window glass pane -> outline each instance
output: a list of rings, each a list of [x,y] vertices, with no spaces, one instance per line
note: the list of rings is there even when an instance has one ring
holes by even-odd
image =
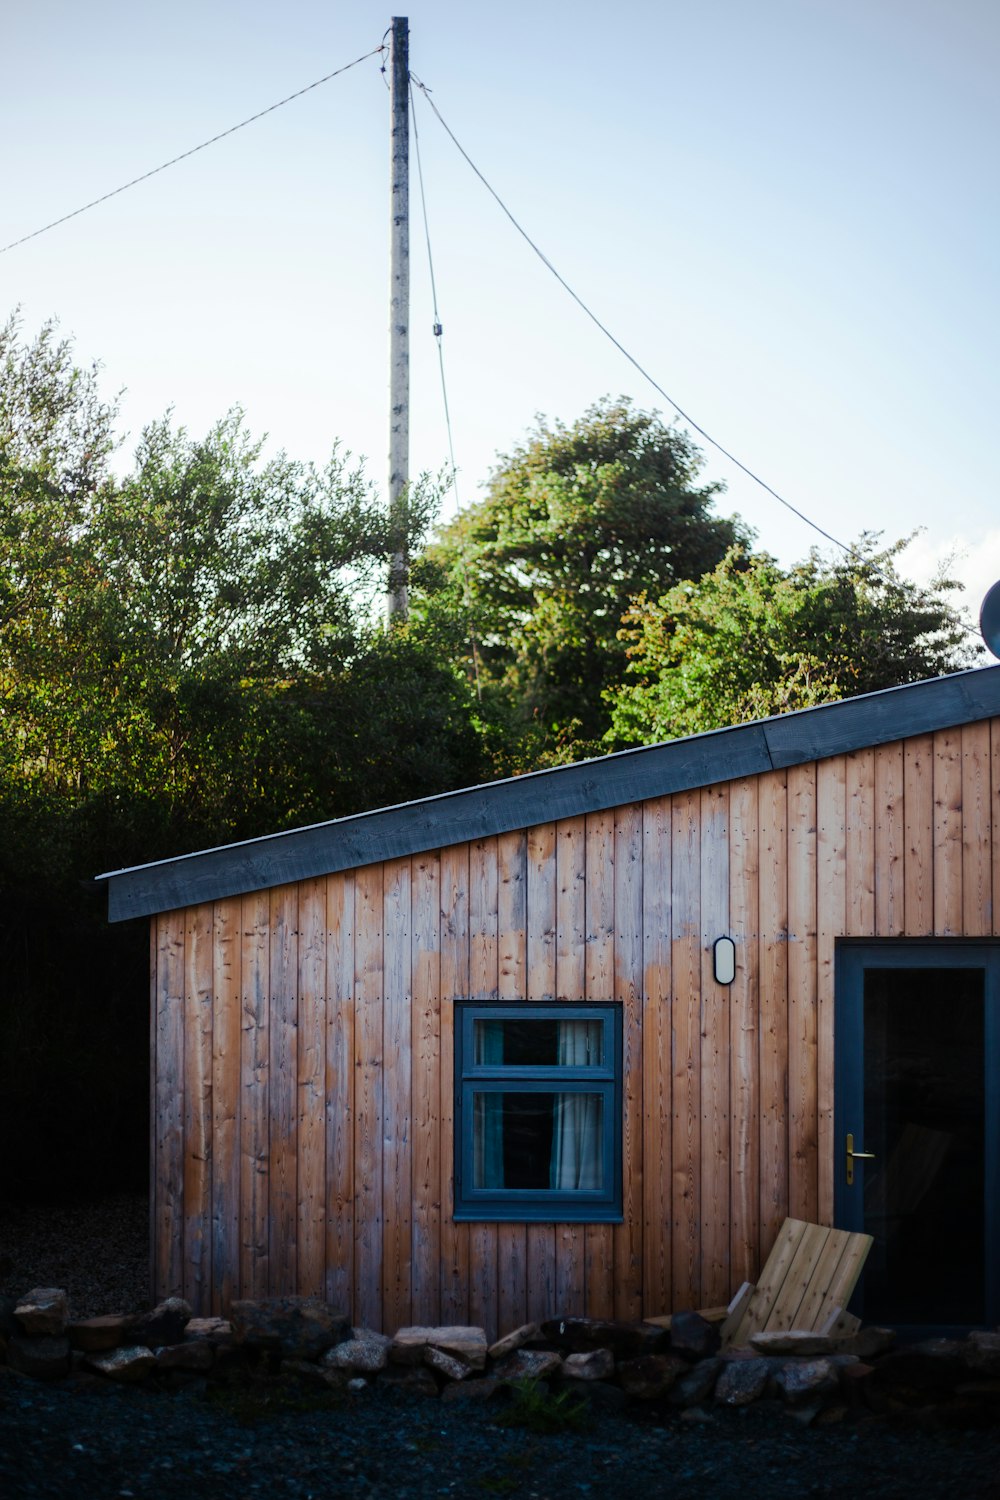
[[[558,1066],[591,1067],[603,1066],[604,1025],[601,1020],[515,1019],[476,1019],[474,1023],[474,1061],[477,1066]]]
[[[602,1144],[605,1100],[599,1092],[517,1091],[473,1092],[473,1186],[482,1190],[601,1191],[604,1187]]]

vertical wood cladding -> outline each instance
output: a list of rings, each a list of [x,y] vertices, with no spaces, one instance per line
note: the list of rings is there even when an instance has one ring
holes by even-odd
[[[202,1313],[223,1311],[234,1297],[316,1292],[343,1306],[356,1323],[389,1329],[410,1322],[483,1322],[490,1336],[552,1313],[629,1317],[721,1302],[761,1264],[785,1215],[832,1221],[834,952],[838,937],[1000,936],[995,890],[1000,880],[1000,719],[641,802],[157,916],[152,926],[152,1241],[156,1295],[186,1295]],[[623,1224],[457,1224],[452,1220],[454,1000],[467,997],[546,1003],[617,1000],[623,1006]],[[737,978],[729,988],[714,983],[711,944],[725,932],[737,943]]]

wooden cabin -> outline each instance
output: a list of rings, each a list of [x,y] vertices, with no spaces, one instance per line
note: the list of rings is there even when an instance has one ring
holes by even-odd
[[[964,1325],[1000,1322],[1000,910],[1000,666],[939,679],[107,875],[111,920],[150,916],[152,989],[152,1264],[155,1295],[183,1294],[200,1313],[224,1311],[233,1297],[319,1293],[373,1329],[442,1322],[483,1324],[490,1335],[554,1313],[628,1318],[721,1303],[757,1272],[785,1215],[874,1232],[862,1311],[901,1323]]]

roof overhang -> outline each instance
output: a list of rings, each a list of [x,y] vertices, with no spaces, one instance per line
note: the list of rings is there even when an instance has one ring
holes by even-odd
[[[919,682],[771,718],[627,751],[158,862],[102,874],[98,879],[109,883],[109,920],[119,921],[302,880],[658,796],[790,766],[1000,715],[1000,665]]]

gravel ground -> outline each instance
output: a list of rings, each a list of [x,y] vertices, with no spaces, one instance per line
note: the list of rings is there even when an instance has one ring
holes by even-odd
[[[509,1496],[519,1500],[565,1500],[569,1497],[671,1496],[671,1500],[744,1500],[756,1496],[960,1497],[965,1500],[999,1496],[1000,1435],[994,1433],[895,1429],[873,1421],[803,1430],[770,1402],[739,1412],[717,1412],[702,1424],[671,1418],[664,1424],[605,1413],[582,1433],[540,1436],[496,1425],[491,1408],[453,1407],[372,1389],[358,1398],[255,1416],[189,1391],[178,1394],[102,1386],[42,1386],[9,1374],[0,1380],[0,1491],[7,1500],[47,1497],[116,1500],[247,1500],[258,1495],[304,1500],[348,1495],[380,1500],[441,1496]]]
[[[744,1411],[712,1410],[694,1421],[635,1407],[625,1415],[596,1414],[582,1430],[543,1435],[496,1425],[496,1408],[443,1403],[374,1388],[350,1399],[288,1388],[269,1388],[266,1403],[236,1388],[128,1389],[88,1375],[47,1387],[0,1367],[0,1497],[4,1500],[250,1500],[259,1494],[289,1500],[353,1497],[510,1496],[517,1500],[556,1500],[668,1495],[674,1500],[748,1500],[757,1496],[850,1496],[1000,1500],[1000,1429],[961,1431],[848,1416],[836,1423],[804,1429],[776,1403],[761,1403]],[[147,1306],[146,1200],[123,1196],[88,1207],[9,1210],[0,1215],[0,1293],[15,1295],[44,1284],[66,1286],[77,1317]]]
[[[147,1197],[120,1195],[82,1206],[8,1206],[0,1210],[0,1295],[19,1296],[37,1286],[56,1286],[67,1290],[73,1315],[79,1318],[144,1309],[149,1306],[149,1209]]]

